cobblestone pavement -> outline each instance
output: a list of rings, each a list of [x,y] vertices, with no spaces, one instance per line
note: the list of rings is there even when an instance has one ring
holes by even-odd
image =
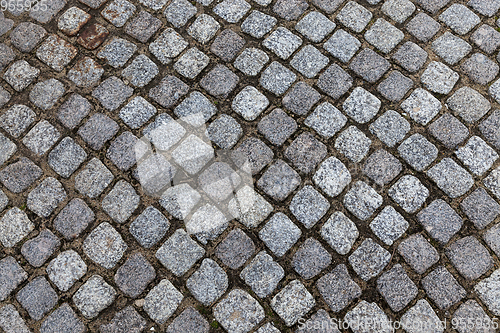
[[[340,332],[392,332],[391,325],[399,332],[495,332],[500,311],[500,83],[499,75],[500,0],[41,0],[29,11],[25,2],[1,1],[0,24],[0,333],[156,332],[179,333],[227,332],[244,333],[311,332],[334,333],[340,330],[331,323],[341,322]]]

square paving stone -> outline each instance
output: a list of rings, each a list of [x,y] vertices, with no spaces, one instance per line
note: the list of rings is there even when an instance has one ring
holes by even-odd
[[[473,280],[477,279],[486,272],[493,267],[493,261],[487,249],[473,236],[467,236],[454,242],[446,248],[445,252],[455,268],[468,280]]]
[[[78,254],[78,253],[73,250],[69,250],[60,253],[57,257],[50,262],[46,269],[49,279],[62,291],[68,291],[73,285],[77,281],[87,273],[87,266]]]
[[[39,59],[47,65],[59,72],[62,71],[77,54],[78,52],[77,48],[72,45],[65,40],[61,38],[56,35],[50,35],[44,42],[37,50],[36,54],[38,59]]]
[[[185,25],[190,18],[194,16],[197,12],[197,8],[190,2],[186,0],[173,0],[167,7],[163,13],[167,20],[167,21],[171,23],[174,27],[179,28]]]
[[[285,323],[289,327],[295,324],[299,319],[305,315],[314,307],[316,303],[313,297],[302,283],[298,280],[293,280],[278,293],[273,298],[271,301],[271,307]]]
[[[444,11],[444,12],[439,15],[439,20],[443,22],[455,32],[462,36],[467,33],[482,21],[480,19],[476,14],[470,10],[464,5],[460,4],[453,4]]]
[[[388,191],[389,196],[408,213],[414,213],[422,206],[429,195],[429,190],[421,183],[419,179],[411,175],[405,175],[398,180]]]
[[[447,112],[435,121],[427,128],[430,133],[443,144],[448,148],[451,149],[455,147],[469,136],[469,130],[459,120]]]
[[[412,92],[410,96],[401,103],[401,107],[413,120],[422,125],[427,125],[439,112],[442,108],[441,102],[430,93],[422,88],[417,88]]]
[[[471,41],[483,51],[489,54],[493,53],[497,50],[500,45],[500,33],[496,29],[486,24],[482,24],[471,36]]]
[[[485,142],[481,138],[477,136],[472,136],[468,141],[465,146],[458,148],[455,153],[456,155],[469,170],[474,174],[480,176],[486,172],[492,167],[494,162],[499,158],[498,154]]]
[[[341,264],[334,268],[331,272],[325,275],[318,280],[316,284],[319,292],[332,311],[336,313],[342,310],[357,298],[361,296],[362,291],[358,284],[352,279],[345,265]]]
[[[491,17],[497,12],[500,7],[500,5],[497,1],[493,0],[482,1],[478,0],[469,0],[468,5],[481,14],[486,16]]]
[[[305,132],[298,136],[285,151],[285,157],[289,159],[298,170],[304,173],[311,173],[316,167],[327,155],[327,147],[315,138],[312,134]]]
[[[133,88],[127,86],[123,81],[116,77],[112,76],[104,81],[96,88],[92,91],[92,96],[99,100],[100,103],[107,109],[111,111],[115,110],[127,100],[133,93]]]
[[[324,269],[329,266],[332,260],[332,257],[315,238],[308,238],[299,248],[295,253],[292,261],[292,265],[295,271],[304,279],[310,279],[318,275]]]
[[[105,43],[97,55],[98,58],[102,59],[106,59],[107,63],[113,67],[117,68],[121,67],[130,59],[137,49],[137,46],[133,43],[121,38],[116,37]]]
[[[455,36],[449,32],[445,32],[445,33],[432,42],[432,50],[449,65],[453,65],[457,64],[457,63],[471,52],[472,48],[468,43],[459,37]]]
[[[255,246],[253,242],[240,228],[232,230],[228,235],[217,247],[215,251],[216,256],[227,266],[232,269],[237,269],[241,267],[253,254],[255,250]]]
[[[237,84],[239,80],[238,76],[232,72],[229,68],[223,65],[216,65],[208,74],[204,76],[200,82],[200,86],[204,89],[211,95],[215,97],[226,97],[229,93],[235,89]]]
[[[91,19],[91,15],[81,9],[77,7],[72,7],[67,10],[59,17],[58,22],[58,28],[64,33],[69,36],[73,36],[77,34],[82,27]]]
[[[220,24],[211,16],[204,14],[200,14],[197,18],[191,25],[187,30],[188,34],[202,44],[205,44],[212,39],[220,28]]]
[[[264,47],[272,51],[280,58],[284,60],[288,59],[299,47],[302,43],[302,39],[291,32],[287,29],[283,27],[279,27],[269,35],[262,43]]]
[[[262,38],[269,32],[270,32],[277,22],[276,18],[265,14],[257,10],[253,10],[249,16],[245,19],[241,26],[241,30],[246,33],[253,37],[258,39]]]
[[[298,115],[302,115],[307,114],[314,104],[315,104],[320,100],[321,96],[316,90],[311,87],[306,83],[301,81],[294,85],[292,89],[286,94],[282,100],[283,106],[287,109],[293,112]]]
[[[241,271],[240,276],[252,289],[259,298],[264,298],[271,294],[277,286],[279,282],[284,276],[284,271],[282,267],[272,259],[273,258],[264,251],[262,251],[257,254],[247,266]]]
[[[120,234],[107,222],[104,222],[100,224],[88,235],[83,243],[83,249],[86,255],[94,262],[107,269],[113,268],[121,258],[128,247],[126,243],[123,240]]]
[[[372,188],[368,185],[362,181],[357,181],[352,187],[346,194],[343,201],[345,207],[353,214],[357,217],[362,220],[367,220],[382,203],[382,197]]]
[[[78,133],[82,138],[92,149],[96,150],[100,150],[104,145],[108,141],[118,132],[119,127],[117,123],[106,115],[101,113],[96,113],[90,117],[84,125],[79,128]]]
[[[155,256],[165,267],[175,275],[179,277],[188,271],[205,253],[204,249],[200,246],[182,229],[178,229],[173,234],[158,250]]]
[[[274,109],[271,113],[262,118],[257,127],[258,127],[259,132],[263,134],[271,143],[275,145],[280,146],[295,132],[297,128],[297,124],[294,119],[287,115],[283,110],[279,109]]]
[[[157,324],[162,324],[166,322],[169,317],[173,314],[183,299],[183,295],[175,288],[169,280],[163,278],[160,283],[151,290],[145,298],[143,308],[152,320],[153,319]]]
[[[450,69],[449,67],[442,63],[433,61],[429,64],[424,72],[421,77],[421,81],[426,89],[439,94],[449,94],[455,85],[459,78],[459,74]]]
[[[67,239],[70,240],[77,237],[80,233],[84,231],[93,220],[94,222],[95,214],[82,199],[74,198],[62,209],[53,221],[54,228]]]
[[[108,284],[100,275],[94,275],[85,282],[72,297],[73,302],[85,318],[91,319],[97,316],[102,311],[111,305],[115,299],[116,295],[116,292],[113,287]]]
[[[214,150],[211,145],[194,135],[191,135],[182,141],[172,153],[175,162],[185,170],[188,174],[193,175],[200,171],[206,164],[214,158]]]
[[[34,279],[25,286],[17,293],[16,298],[17,300],[28,313],[33,320],[39,320],[57,304],[58,299],[58,295],[43,276],[39,276]]]
[[[105,27],[99,24],[96,23],[89,25],[80,33],[78,38],[77,43],[89,50],[94,50],[102,44],[109,34],[109,32]]]
[[[166,333],[190,333],[194,332],[199,333],[209,333],[209,325],[206,319],[197,311],[192,307],[188,307],[178,316],[177,316],[167,328]]]
[[[58,130],[47,121],[46,120],[42,120],[33,127],[22,140],[24,145],[30,149],[34,153],[39,156],[45,154],[59,138],[60,134]]]
[[[209,57],[195,47],[185,52],[174,65],[174,69],[180,74],[189,79],[193,79],[208,65],[209,61]]]
[[[436,12],[447,5],[450,1],[451,0],[416,0],[415,2],[419,5],[425,10],[432,14],[436,14]]]
[[[297,242],[301,235],[301,231],[285,214],[278,212],[272,216],[263,228],[259,231],[259,237],[276,256],[281,257]]]
[[[347,254],[351,249],[359,234],[355,224],[341,212],[334,212],[321,229],[321,235],[326,242],[336,251],[340,254],[343,255]]]
[[[28,274],[24,270],[17,262],[12,256],[8,256],[0,260],[0,281],[2,282],[0,285],[0,300],[5,300],[9,296],[12,291],[16,289],[18,285],[28,278]],[[3,313],[5,309],[5,306],[1,308],[0,313]],[[0,324],[3,322],[0,318]],[[0,327],[4,328],[1,324]]]
[[[129,183],[123,180],[119,180],[112,190],[105,196],[101,203],[103,209],[115,222],[122,223],[126,222],[126,221],[139,205],[140,199],[135,190]]]
[[[450,158],[444,158],[443,160],[427,171],[427,175],[436,183],[438,187],[446,193],[449,197],[454,198],[458,197],[466,193],[473,185],[474,181],[471,175]]]
[[[101,15],[108,21],[116,27],[120,28],[123,27],[128,20],[134,13],[137,7],[130,2],[125,0],[115,0],[107,5],[101,12]]]
[[[399,65],[411,73],[417,72],[424,65],[427,60],[428,55],[426,51],[416,44],[412,42],[406,42],[393,54],[392,59]]]
[[[348,158],[355,163],[358,163],[365,157],[369,150],[371,144],[371,140],[362,132],[355,126],[350,126],[340,134],[337,138],[335,142],[335,148]]]
[[[6,104],[8,103],[11,98],[12,97],[10,93],[2,87],[0,87],[0,107],[2,107]],[[0,65],[0,69],[1,71],[1,67]]]
[[[356,87],[352,92],[348,98],[344,101],[343,108],[344,112],[358,123],[365,123],[369,121],[377,114],[379,110],[381,105],[381,101],[375,96],[370,93],[361,87]]]
[[[353,331],[355,333],[364,333],[369,331],[364,328],[368,326],[359,323],[372,323],[368,329],[383,333],[389,333],[392,331],[391,324],[388,317],[384,312],[375,302],[369,303],[362,299],[356,306],[346,314],[343,320]]]
[[[136,298],[143,293],[147,286],[156,276],[154,268],[141,253],[135,253],[128,257],[124,264],[118,269],[114,277],[114,280],[117,285],[124,294],[132,298]]]
[[[303,18],[295,25],[295,29],[304,36],[314,43],[318,43],[322,41],[326,36],[332,32],[336,25],[325,16],[319,12],[313,11],[308,14]]]
[[[400,101],[413,86],[414,85],[413,81],[409,78],[405,76],[398,71],[394,71],[389,74],[387,78],[378,85],[377,90],[387,99],[391,101],[396,102]]]
[[[394,146],[404,138],[410,129],[410,123],[397,112],[392,110],[388,110],[388,111],[379,117],[369,126],[370,132],[374,134],[383,142],[390,147]]]
[[[405,220],[403,216],[396,211],[392,206],[386,206],[372,221],[369,225],[374,234],[386,244],[390,246],[395,241],[403,235],[409,227],[409,223]]]
[[[11,44],[19,50],[25,53],[31,52],[40,41],[46,36],[47,32],[42,26],[29,22],[21,22],[10,34]]]
[[[280,17],[288,21],[294,20],[301,16],[307,9],[309,5],[306,1],[302,0],[278,0],[273,7],[273,11]]]
[[[273,206],[268,202],[259,194],[250,187],[246,186],[236,192],[236,198],[231,199],[228,205],[228,209],[232,216],[240,221],[244,225],[249,228],[256,228],[260,223],[266,219],[269,214],[273,211]]]
[[[230,29],[225,29],[227,30],[222,31],[212,44],[210,50],[216,55],[222,59],[227,62],[232,61],[243,47],[245,43],[245,39],[239,36],[237,33]]]
[[[427,42],[433,38],[435,34],[439,31],[441,25],[431,17],[425,13],[419,13],[406,24],[406,29],[410,34],[418,39],[423,42]]]
[[[261,189],[268,195],[274,199],[280,201],[284,201],[299,185],[301,181],[301,178],[297,172],[290,167],[287,163],[280,159],[279,159],[269,167],[257,182],[257,186]]]
[[[132,222],[129,228],[129,231],[139,243],[142,246],[146,248],[151,248],[163,238],[170,226],[170,222],[159,210],[152,206],[149,206]]]
[[[263,51],[259,49],[255,48],[247,48],[235,59],[234,66],[240,71],[249,76],[255,76],[261,71],[264,66],[269,60],[268,55]]]
[[[461,229],[463,222],[462,218],[455,212],[451,206],[441,199],[436,199],[419,213],[417,216],[418,220],[432,237],[444,244],[446,243]]]
[[[289,209],[294,216],[308,229],[312,228],[327,212],[330,206],[330,204],[327,199],[322,196],[315,188],[307,184],[295,195],[290,203]]]
[[[235,150],[232,156],[233,161],[239,165],[245,165],[245,163],[249,163],[250,169],[253,175],[259,172],[267,165],[271,162],[274,155],[273,151],[264,143],[260,140],[254,137],[250,137],[242,142]]]
[[[213,10],[213,12],[226,21],[230,23],[236,23],[241,20],[241,19],[251,8],[250,4],[243,0],[224,0],[216,5]]]
[[[375,242],[370,238],[366,238],[363,242],[349,257],[349,262],[357,274],[365,281],[367,281],[376,276],[382,271],[389,262],[391,257],[390,253]]]
[[[166,28],[158,38],[149,45],[149,49],[152,54],[163,64],[167,64],[171,62],[173,58],[177,57],[189,44],[186,40],[173,29],[171,28]]]
[[[378,150],[368,157],[363,167],[363,171],[367,176],[378,184],[382,186],[392,181],[402,170],[402,164],[392,155],[386,151],[382,149]]]
[[[398,147],[398,151],[401,157],[417,171],[422,171],[434,161],[437,157],[438,153],[438,149],[422,135],[417,133],[411,136],[401,143],[402,144]]]
[[[333,98],[337,99],[344,95],[353,85],[353,79],[346,71],[336,64],[333,64],[325,70],[320,76],[317,82],[319,89]]]
[[[481,132],[488,142],[492,143],[496,148],[500,148],[500,111],[497,110],[492,112],[490,116],[483,121],[479,126]]]
[[[133,99],[126,105],[120,110],[119,116],[129,127],[133,129],[137,129],[141,127],[153,117],[157,112],[156,108],[152,105],[146,100],[142,97],[138,96]]]
[[[473,82],[483,85],[486,85],[496,77],[499,71],[500,67],[493,61],[484,55],[480,53],[475,53],[462,64],[462,69]]]
[[[331,14],[340,7],[340,5],[346,0],[312,0],[312,3],[324,11],[329,14]]]
[[[491,324],[489,328],[487,322],[492,322],[492,320],[486,313],[480,305],[474,300],[469,300],[461,305],[455,312],[452,319],[458,324],[456,328],[458,332],[463,333],[469,332],[474,333],[484,332],[487,333],[493,333],[495,329],[491,326]],[[467,326],[466,322],[470,322],[479,323],[476,327]]]
[[[154,62],[149,59],[146,55],[141,54],[134,59],[130,65],[123,70],[121,74],[123,78],[127,80],[134,86],[139,88],[143,87],[149,83],[159,72],[158,68]],[[126,96],[128,95],[128,90],[122,93]],[[124,86],[117,89],[124,89]],[[110,86],[109,89],[113,89]]]
[[[333,156],[325,160],[320,166],[316,172],[313,178],[314,183],[330,197],[334,197],[340,194],[344,189],[351,181],[351,176],[348,170],[342,162]]]
[[[491,106],[488,100],[475,90],[469,87],[462,87],[455,92],[447,101],[448,106],[452,110],[468,123],[472,123],[477,121],[481,118],[490,110]]]
[[[76,143],[71,137],[66,137],[49,153],[48,158],[48,164],[56,173],[65,178],[70,177],[74,173],[87,157],[87,154],[83,148]]]
[[[390,63],[384,58],[369,48],[365,48],[360,52],[358,53],[349,66],[349,68],[353,71],[359,76],[370,83],[374,83],[379,80],[390,67]]]
[[[263,88],[273,93],[278,96],[283,95],[292,83],[296,81],[297,77],[294,73],[279,63],[274,61],[265,69],[261,75],[259,82]]]
[[[264,309],[257,300],[250,296],[247,292],[240,289],[234,289],[220,302],[214,307],[213,311],[215,319],[227,330],[231,332],[246,332],[253,328],[265,318],[265,314]]]
[[[500,280],[500,270],[496,270],[489,276],[491,277],[486,278],[478,283],[474,288],[482,302],[483,302],[494,315],[499,315],[500,313],[499,293],[498,291]]]
[[[411,267],[419,274],[424,274],[427,269],[439,261],[439,255],[436,249],[420,234],[415,234],[410,236],[401,242],[398,247],[398,252]]]
[[[4,168],[0,172],[0,180],[5,187],[10,191],[14,193],[18,193],[22,192],[28,188],[32,183],[42,176],[43,172],[39,167],[26,157],[21,157],[20,159]]]
[[[239,92],[233,100],[231,106],[234,111],[242,116],[245,120],[250,121],[254,120],[267,108],[269,104],[269,100],[260,92],[253,86],[247,86]]]
[[[92,108],[92,104],[85,98],[78,94],[74,93],[61,105],[58,111],[57,116],[63,125],[70,129],[74,129],[81,121],[84,117],[85,118]]]
[[[105,333],[122,333],[126,332],[135,333],[139,333],[146,328],[146,321],[132,306],[128,306],[122,310],[117,312],[109,324],[101,325],[100,328],[100,332]]]
[[[401,265],[397,264],[394,267],[380,276],[377,281],[377,289],[382,295],[393,311],[398,312],[404,309],[417,295],[418,289],[414,282],[410,279]]]
[[[140,13],[127,23],[124,29],[127,34],[141,42],[146,43],[158,29],[162,26],[162,21],[145,11],[143,9]]]
[[[485,228],[488,224],[494,221],[496,217],[500,214],[500,205],[482,188],[478,188],[463,200],[460,205],[462,210],[467,216],[471,222],[473,222],[477,229],[481,229]]]
[[[104,69],[93,59],[88,57],[84,57],[78,61],[75,65],[68,73],[68,78],[79,87],[86,88],[92,87],[96,86],[99,82],[103,73],[104,73]]]
[[[402,23],[416,10],[416,6],[412,2],[408,0],[391,0],[385,2],[381,8],[382,12],[398,23]]]
[[[401,323],[406,329],[407,333],[415,333],[422,332],[422,328],[426,330],[425,332],[432,333],[442,333],[443,331],[442,323],[440,319],[436,314],[432,307],[425,299],[421,299],[402,316],[401,317]]]
[[[217,108],[210,100],[201,93],[197,91],[192,91],[190,95],[181,102],[174,110],[175,115],[183,120],[193,126],[198,127],[202,125],[208,121],[212,116],[216,114]]]
[[[63,303],[60,307],[50,314],[42,323],[40,327],[40,333],[48,333],[67,332],[82,333],[86,332],[86,328],[84,324],[68,304],[69,303]]]
[[[328,57],[324,56],[320,51],[313,46],[307,45],[294,55],[289,64],[303,75],[308,78],[313,78],[325,67],[326,67],[329,61]]]
[[[316,327],[324,328],[330,333],[340,333],[337,323],[336,325],[333,320],[325,310],[321,309],[311,316],[309,320],[300,325],[298,330],[295,332],[300,333],[307,333]]]
[[[206,306],[209,306],[222,296],[228,287],[228,279],[227,275],[221,267],[214,261],[210,259],[204,259],[199,269],[195,272],[187,279],[186,284],[187,287],[193,296],[201,303]]]
[[[318,134],[327,139],[333,137],[339,130],[343,128],[347,122],[347,118],[334,106],[328,102],[324,102],[315,108],[315,110],[305,119],[304,124],[314,129]]]
[[[444,266],[439,266],[425,277],[422,280],[422,285],[427,294],[441,310],[447,309],[464,298],[467,294],[463,287],[462,287],[448,270]]]
[[[188,92],[189,88],[184,82],[177,78],[173,76],[166,76],[156,87],[152,88],[149,92],[149,97],[156,101],[157,103],[166,108],[173,106],[178,100]]]
[[[342,9],[338,14],[336,18],[345,26],[357,33],[362,32],[366,26],[371,20],[373,16],[371,12],[364,7],[353,1],[349,1]]]
[[[341,29],[337,29],[333,35],[324,43],[323,48],[329,52],[332,56],[340,60],[341,62],[346,63],[352,58],[361,46],[361,42],[355,37],[345,31]]]
[[[21,253],[26,260],[34,267],[41,267],[48,259],[60,245],[61,243],[58,237],[54,235],[51,231],[47,229],[43,229],[36,237],[31,239],[24,243],[21,249]]]
[[[366,41],[375,47],[380,51],[387,54],[399,44],[404,38],[404,33],[382,18],[380,18],[365,32],[364,36]]]
[[[23,90],[31,84],[35,78],[39,75],[40,71],[39,69],[30,65],[27,61],[23,60],[18,60],[9,67],[4,73],[3,77],[6,82],[15,90],[19,92]]]
[[[29,99],[32,103],[38,107],[43,110],[47,110],[56,104],[59,98],[64,94],[65,90],[63,83],[55,79],[51,79],[37,83],[35,86],[34,86],[29,95]]]

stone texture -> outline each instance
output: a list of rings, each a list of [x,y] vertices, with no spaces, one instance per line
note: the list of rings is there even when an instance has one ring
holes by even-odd
[[[365,281],[367,281],[381,273],[381,272],[389,262],[391,255],[390,253],[375,242],[370,238],[366,238],[361,244],[349,257],[349,262],[352,266],[355,272]]]
[[[297,322],[301,316],[305,315],[316,303],[312,296],[302,283],[298,280],[293,280],[278,293],[273,298],[271,301],[271,306],[276,313],[282,318],[287,326],[291,326]]]
[[[58,300],[58,295],[43,276],[39,276],[31,281],[20,290],[16,295],[17,300],[33,320],[39,320],[55,306]]]
[[[434,238],[443,243],[447,243],[453,235],[459,231],[463,223],[462,219],[446,202],[440,199],[436,199],[419,213],[417,216],[418,220],[430,234]]]
[[[439,266],[421,280],[422,285],[427,294],[440,309],[444,310],[458,302],[466,296],[466,292],[449,271],[444,266]]]
[[[37,237],[31,239],[23,244],[21,248],[21,253],[24,257],[31,265],[35,267],[39,267],[43,265],[56,250],[60,245],[61,243],[57,236],[55,236],[49,229],[44,229],[39,233]]]
[[[99,313],[108,307],[114,302],[116,296],[116,292],[100,275],[93,275],[84,283],[72,297],[73,302],[82,314],[85,317],[89,319],[96,317]]]

